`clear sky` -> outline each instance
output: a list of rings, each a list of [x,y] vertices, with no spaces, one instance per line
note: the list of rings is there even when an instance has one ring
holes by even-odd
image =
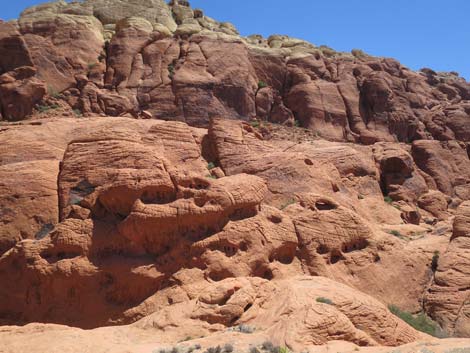
[[[414,69],[428,67],[438,71],[456,71],[470,81],[470,0],[282,0],[191,0],[191,6],[205,10],[206,14],[220,21],[228,21],[235,24],[242,35],[261,34],[267,37],[271,34],[285,34],[307,40],[317,45],[324,44],[341,51],[349,51],[354,48],[359,48],[373,55],[397,58],[404,65]],[[5,19],[17,18],[22,9],[45,1],[37,0],[1,0],[0,18]]]

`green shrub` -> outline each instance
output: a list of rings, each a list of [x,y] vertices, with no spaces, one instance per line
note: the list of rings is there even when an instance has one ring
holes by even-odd
[[[316,301],[320,303],[331,305],[333,305],[333,303],[330,299],[323,297],[319,297],[315,299],[317,300]]]
[[[73,109],[73,113],[74,113],[76,117],[82,117],[82,112],[78,109]]]
[[[439,251],[436,250],[433,255],[431,264],[431,268],[434,273],[437,270],[438,266],[439,258],[440,254]]]
[[[396,237],[401,238],[402,236],[402,235],[399,231],[395,230],[391,230],[390,232],[389,230],[389,234],[394,235]]]
[[[363,50],[359,49],[352,49],[351,52],[352,55],[357,58],[363,58],[367,57],[367,55]]]
[[[57,109],[59,108],[59,105],[55,104],[51,104],[53,105],[37,105],[37,110],[41,113],[48,112],[46,111]]]
[[[250,124],[251,126],[256,128],[260,127],[260,122],[257,120],[253,120],[255,121],[251,121]]]
[[[174,75],[175,71],[175,65],[172,63],[171,62],[168,66],[169,76],[170,79],[172,79]]]
[[[393,200],[390,196],[385,196],[384,199],[385,202],[389,204],[390,204],[394,201]]]
[[[211,179],[217,179],[217,177],[213,175],[209,174],[205,176],[208,178]]]
[[[207,169],[210,170],[214,169],[215,168],[216,168],[215,164],[213,162],[209,162],[211,163],[208,163]]]
[[[263,88],[268,87],[268,84],[265,82],[261,80],[258,82],[258,89],[262,89]]]
[[[94,68],[99,64],[96,63],[89,63],[87,64],[88,70],[92,70]]]
[[[299,121],[298,120],[294,120],[294,126],[296,127],[300,127],[301,125]]]
[[[439,325],[430,318],[424,313],[419,313],[418,315],[414,315],[408,312],[403,311],[394,305],[389,305],[389,309],[391,313],[398,317],[417,330],[426,333],[435,337],[444,337],[443,332]]]
[[[234,349],[233,345],[227,343],[227,344],[224,345],[222,349],[222,352],[227,353],[231,353],[235,350]]]
[[[296,200],[292,198],[292,199],[287,200],[287,201],[278,208],[281,210],[283,210],[288,207],[288,206],[293,204],[296,203]]]
[[[254,332],[255,332],[256,329],[254,327],[244,324],[240,324],[240,325],[233,327],[228,330],[232,331],[237,332],[250,334]]]

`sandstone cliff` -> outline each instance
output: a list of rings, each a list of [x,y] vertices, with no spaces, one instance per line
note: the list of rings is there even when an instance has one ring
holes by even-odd
[[[458,352],[470,346],[469,339],[437,341],[395,316],[387,306],[432,318],[434,335],[470,338],[470,264],[469,259],[470,171],[468,122],[470,118],[470,84],[453,73],[437,73],[427,68],[415,73],[394,60],[368,56],[363,52],[341,53],[282,35],[241,37],[234,26],[211,19],[185,1],[141,0],[89,0],[69,3],[61,0],[26,9],[17,21],[0,22],[0,246],[0,326],[0,352],[54,351],[67,352],[161,352],[190,337],[179,349],[184,353],[230,343],[238,350],[277,352],[263,346],[266,342],[295,351],[346,351],[389,352],[384,346],[402,346],[402,351]]]

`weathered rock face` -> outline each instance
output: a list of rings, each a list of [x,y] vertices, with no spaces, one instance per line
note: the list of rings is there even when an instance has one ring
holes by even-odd
[[[430,313],[439,319],[443,325],[449,328],[449,332],[456,336],[464,337],[468,337],[470,333],[470,304],[469,300],[470,296],[469,280],[470,260],[470,204],[467,200],[458,207],[453,226],[453,233],[451,241],[448,248],[439,258],[437,270],[435,274],[433,283],[425,297],[425,304]]]
[[[214,119],[209,130],[191,128],[185,123],[117,118],[111,119],[94,118],[44,121],[29,125],[7,126],[0,137],[3,141],[1,155],[4,196],[1,235],[0,278],[5,285],[0,288],[0,310],[2,323],[53,322],[88,328],[104,325],[129,323],[183,300],[180,294],[172,294],[168,300],[158,299],[161,293],[179,293],[179,287],[249,277],[275,281],[301,274],[329,277],[393,304],[412,310],[418,310],[421,298],[431,277],[430,261],[434,250],[445,248],[445,239],[433,240],[429,246],[407,244],[380,230],[377,223],[401,224],[400,211],[384,203],[380,183],[380,177],[372,150],[323,141],[298,144],[283,140],[264,141],[252,127],[235,120]],[[354,330],[340,337],[363,344],[385,344],[377,338],[367,338]],[[209,315],[224,327],[235,325],[238,319],[224,310]],[[328,341],[321,334],[314,341],[320,343]],[[392,341],[397,345],[406,341]]]
[[[232,24],[218,22],[191,8],[187,2],[172,2],[169,6],[162,0],[143,1],[137,0],[88,0],[81,3],[54,2],[33,7],[24,11],[17,23],[18,33],[5,23],[0,30],[4,45],[13,50],[9,60],[19,63],[32,62],[52,95],[63,92],[70,105],[86,114],[119,115],[146,111],[155,118],[185,121],[193,125],[207,126],[211,117],[222,116],[240,119],[258,118],[280,123],[297,121],[301,125],[329,139],[370,144],[379,141],[393,141],[410,142],[423,139],[468,141],[467,127],[470,111],[470,86],[465,80],[453,74],[440,74],[428,69],[413,73],[394,60],[339,53],[287,36],[272,36],[266,40],[259,36],[240,37]],[[19,119],[31,113],[26,110]]]
[[[138,0],[66,2],[62,0],[26,9],[17,21],[0,24],[0,166],[0,324],[57,323],[83,328],[118,325],[116,336],[148,337],[170,344],[191,337],[209,336],[201,341],[208,348],[214,337],[228,344],[232,338],[256,346],[274,336],[277,344],[299,351],[340,339],[359,346],[402,345],[426,338],[391,314],[384,305],[393,304],[413,313],[425,311],[450,335],[469,337],[468,285],[470,276],[468,229],[470,190],[469,127],[470,85],[454,74],[436,73],[428,69],[413,73],[394,60],[340,53],[280,34],[266,39],[260,36],[240,37],[232,24],[218,22],[191,8],[187,1]],[[33,334],[29,329],[0,328],[0,340],[6,337],[14,348],[18,336]],[[258,328],[251,342],[243,339],[240,333],[226,331],[240,324]],[[32,326],[33,331],[53,330],[53,326]],[[32,116],[35,120],[9,124]],[[90,337],[101,335],[98,328]]]

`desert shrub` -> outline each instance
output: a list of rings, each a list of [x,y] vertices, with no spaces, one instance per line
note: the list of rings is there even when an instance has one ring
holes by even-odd
[[[209,174],[205,176],[208,178],[211,179],[217,179],[217,177],[213,175]]]
[[[171,62],[168,66],[169,76],[170,79],[172,79],[174,75],[175,71],[175,65],[172,63]]]
[[[390,196],[385,196],[384,198],[384,202],[389,203],[387,204],[391,204],[393,201],[393,200]]]
[[[231,331],[245,333],[249,334],[253,333],[256,329],[254,327],[244,324],[240,324],[240,325],[230,328]]]
[[[297,201],[294,199],[290,199],[288,200],[278,208],[281,210],[284,210],[286,208],[290,205],[294,204]]]
[[[222,351],[222,349],[219,344],[218,346],[214,347],[210,347],[204,352],[207,353],[221,353]]]
[[[55,104],[51,104],[53,105],[37,105],[37,107],[36,107],[39,112],[42,113],[52,110],[60,108],[59,107],[59,105]]]
[[[439,258],[440,254],[439,251],[436,250],[433,255],[431,264],[431,268],[434,273],[437,270],[438,266]]]
[[[395,230],[391,230],[390,232],[389,230],[389,234],[394,235],[396,237],[397,237],[401,238],[402,236],[402,235],[399,231]]]
[[[260,122],[257,120],[253,120],[255,121],[251,121],[250,124],[251,126],[256,128],[259,127],[260,127]]]
[[[208,163],[207,169],[210,170],[214,169],[215,168],[216,168],[215,164],[213,162],[209,162],[211,163]]]
[[[270,352],[274,352],[273,351],[275,347],[274,344],[270,341],[264,341],[262,345],[262,349]]]
[[[222,351],[225,353],[231,353],[235,350],[234,349],[233,345],[229,344],[225,344],[223,347]]]
[[[363,50],[359,49],[352,49],[351,52],[352,55],[357,58],[362,58],[367,57],[367,55]]]
[[[336,53],[337,52],[333,49],[325,45],[321,45],[319,48],[323,54],[324,55],[327,57],[331,57],[335,55]]]
[[[300,127],[301,125],[299,121],[298,120],[294,120],[294,126],[296,127]]]
[[[389,305],[389,309],[391,313],[398,317],[417,330],[428,334],[433,336],[442,338],[445,334],[436,322],[435,322],[424,313],[419,313],[418,315],[414,315],[408,312],[403,311],[394,305]]]
[[[78,109],[73,109],[73,113],[74,113],[76,117],[82,117],[82,112]]]
[[[316,298],[316,301],[320,303],[331,305],[333,305],[332,299],[331,301],[330,299],[323,297],[320,297]]]
[[[87,64],[88,70],[91,70],[97,66],[97,63],[93,62],[94,63],[89,63]]]
[[[268,85],[266,82],[265,82],[261,80],[258,82],[258,88],[261,89],[269,86]]]

